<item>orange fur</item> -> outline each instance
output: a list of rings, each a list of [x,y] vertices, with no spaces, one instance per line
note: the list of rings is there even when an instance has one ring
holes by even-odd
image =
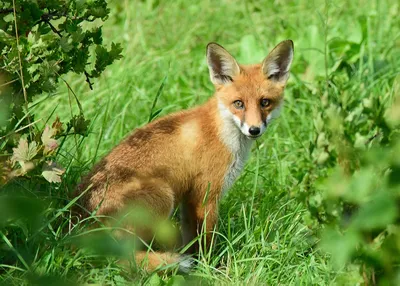
[[[274,78],[267,73],[277,65],[280,69],[287,68],[274,58],[279,51],[279,44],[262,65],[238,66],[233,58],[221,47],[214,44],[208,47],[208,55],[211,79],[216,87],[216,95],[203,105],[188,110],[165,116],[138,129],[119,144],[84,177],[77,189],[78,194],[92,186],[81,198],[80,204],[90,212],[97,209],[97,215],[115,216],[127,207],[138,205],[146,208],[157,218],[168,219],[176,205],[181,204],[181,220],[183,231],[183,244],[188,243],[202,231],[206,233],[206,245],[210,247],[211,233],[216,226],[218,213],[218,203],[224,189],[228,188],[243,166],[246,156],[241,157],[240,150],[233,150],[229,140],[243,140],[243,145],[250,146],[247,142],[252,140],[239,132],[239,127],[232,127],[222,113],[222,105],[238,120],[249,125],[259,125],[266,120],[269,114],[280,105],[286,79]],[[179,261],[179,256],[171,253],[148,253],[148,269],[152,270],[165,262],[170,263]],[[146,240],[151,239],[152,232],[145,229],[135,229],[136,233]],[[241,110],[234,107],[233,102],[239,99],[244,102],[245,108]],[[270,99],[269,107],[260,107],[259,103],[262,98]],[[143,252],[136,254],[136,259],[139,264],[145,257]],[[190,252],[198,251],[198,244],[194,244]],[[283,48],[288,48],[288,40]],[[231,139],[229,133],[232,128],[232,135]]]

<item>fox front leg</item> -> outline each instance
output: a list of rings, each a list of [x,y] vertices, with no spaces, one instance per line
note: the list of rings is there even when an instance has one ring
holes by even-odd
[[[185,201],[181,207],[182,238],[183,246],[191,244],[186,252],[191,254],[198,253],[201,249],[204,253],[208,251],[212,248],[213,240],[215,240],[213,233],[217,226],[218,211],[216,202],[200,203],[195,204],[191,202]]]

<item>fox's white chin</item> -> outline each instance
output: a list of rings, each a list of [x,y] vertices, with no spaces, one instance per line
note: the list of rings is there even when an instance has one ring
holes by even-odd
[[[251,140],[255,140],[261,137],[262,135],[261,133],[260,135],[252,136],[253,135],[248,136],[250,135],[245,135],[247,138]]]

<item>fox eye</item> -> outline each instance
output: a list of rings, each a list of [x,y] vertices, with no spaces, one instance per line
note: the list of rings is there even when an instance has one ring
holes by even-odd
[[[242,109],[244,108],[244,104],[243,101],[239,100],[237,100],[233,102],[234,107],[238,109]]]
[[[270,104],[270,100],[268,99],[262,99],[261,102],[261,106],[264,107],[264,108],[269,106]]]

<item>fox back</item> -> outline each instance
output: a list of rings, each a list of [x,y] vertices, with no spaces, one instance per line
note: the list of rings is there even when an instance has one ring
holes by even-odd
[[[222,46],[211,42],[207,47],[207,61],[211,80],[216,90],[215,95],[203,105],[184,111],[168,115],[137,129],[105,156],[82,181],[77,190],[78,194],[83,194],[80,203],[88,214],[96,210],[97,215],[117,216],[131,206],[140,206],[148,210],[155,218],[167,219],[177,205],[181,203],[182,245],[189,243],[201,233],[205,234],[207,248],[211,246],[211,234],[216,226],[218,210],[218,202],[224,192],[229,189],[242,170],[249,154],[253,142],[265,132],[270,121],[277,116],[283,100],[283,93],[293,56],[293,43],[289,40],[279,43],[260,64],[246,66],[240,65]],[[133,230],[145,240],[151,240],[155,232],[150,227]],[[161,260],[153,257],[150,262],[149,270],[161,265]],[[196,252],[200,246],[195,243],[189,248],[189,252]],[[177,257],[171,254],[172,261],[176,261]],[[166,257],[164,252],[158,257]]]

